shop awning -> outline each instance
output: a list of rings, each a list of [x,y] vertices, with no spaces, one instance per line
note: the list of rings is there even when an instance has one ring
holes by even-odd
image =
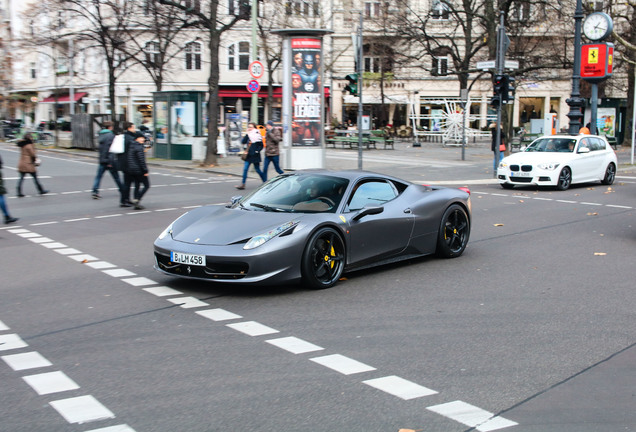
[[[219,88],[219,97],[247,98],[250,98],[252,94],[244,87],[226,87]],[[278,98],[282,98],[282,87],[275,87],[273,91],[273,97]],[[268,95],[267,88],[262,88],[258,93],[258,98],[267,98]],[[328,87],[324,87],[324,92],[325,98],[330,97],[330,92]]]
[[[68,93],[58,94],[57,103],[70,103],[70,96]],[[78,92],[74,94],[74,101],[77,102],[83,97],[89,94],[85,92]],[[51,95],[40,102],[42,103],[55,103],[55,95]]]
[[[384,95],[384,104],[409,104],[410,101],[407,95]],[[377,95],[369,95],[363,93],[363,97],[362,104],[381,104],[382,102],[381,97]],[[358,104],[359,98],[358,96],[346,95],[344,97],[344,104]]]

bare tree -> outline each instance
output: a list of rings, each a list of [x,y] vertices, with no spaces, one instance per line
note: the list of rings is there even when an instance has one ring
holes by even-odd
[[[198,0],[181,2],[169,0],[158,0],[161,4],[173,7],[181,10],[189,16],[187,26],[203,29],[207,31],[208,50],[210,58],[209,65],[208,92],[208,134],[206,154],[204,164],[213,165],[217,163],[217,146],[219,114],[219,81],[220,77],[219,62],[219,51],[222,34],[231,29],[239,20],[249,19],[249,2],[241,1],[235,15],[223,14],[219,9],[219,0],[210,0],[205,7]]]
[[[627,124],[625,141],[633,146],[634,132],[636,125],[632,124],[633,115],[635,107],[634,102],[635,93],[636,89],[634,85],[636,74],[636,0],[626,0],[623,5],[615,7],[611,12],[615,23],[613,36],[620,48],[615,51],[618,59],[626,65],[627,73],[627,110],[626,115],[627,119]]]

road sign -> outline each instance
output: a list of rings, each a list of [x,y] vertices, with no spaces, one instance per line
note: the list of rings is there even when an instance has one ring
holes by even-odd
[[[263,64],[259,61],[253,61],[249,66],[249,71],[251,75],[254,79],[258,79],[262,77],[264,73],[264,69]]]
[[[488,60],[490,61],[485,61],[477,62],[476,65],[477,69],[484,70],[490,69],[494,69],[496,66],[496,61],[494,60]]]
[[[505,60],[505,68],[508,69],[518,69],[519,67],[519,62],[515,60]]]
[[[260,86],[259,82],[255,80],[252,80],[248,82],[247,86],[246,86],[248,91],[251,93],[256,93],[260,90]]]

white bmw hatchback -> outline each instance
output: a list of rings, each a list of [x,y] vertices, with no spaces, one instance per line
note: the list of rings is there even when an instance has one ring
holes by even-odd
[[[604,137],[593,135],[552,135],[538,138],[520,152],[516,153],[504,158],[498,166],[497,177],[503,188],[510,189],[517,185],[553,186],[560,190],[567,190],[571,184],[593,182],[599,181],[603,184],[610,185],[614,182],[617,166],[617,158],[615,153]]]

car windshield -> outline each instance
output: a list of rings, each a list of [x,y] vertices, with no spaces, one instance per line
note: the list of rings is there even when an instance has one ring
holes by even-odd
[[[318,213],[326,212],[331,213],[336,211],[342,199],[349,181],[343,178],[325,175],[311,174],[290,174],[277,177],[264,184],[252,193],[238,201],[233,207],[245,210],[283,212]]]
[[[573,152],[576,144],[576,139],[570,138],[540,138],[531,143],[527,148],[525,152]]]

